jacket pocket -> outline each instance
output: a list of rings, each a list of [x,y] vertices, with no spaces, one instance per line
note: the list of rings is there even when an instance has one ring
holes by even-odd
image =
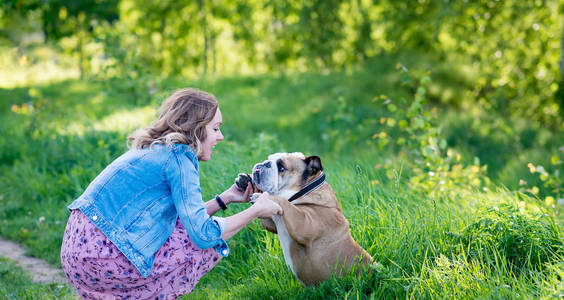
[[[158,223],[159,212],[155,209],[159,201],[154,201],[141,212],[127,225],[126,224],[125,230],[129,236],[130,243],[135,243],[142,237],[154,226]]]
[[[176,209],[172,206],[162,205],[161,201],[164,197],[153,202],[126,227],[126,232],[129,237],[128,239],[130,244],[144,255],[153,255],[162,245],[166,241],[173,230],[176,223]]]

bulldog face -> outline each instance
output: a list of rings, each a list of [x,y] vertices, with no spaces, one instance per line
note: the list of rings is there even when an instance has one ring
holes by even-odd
[[[293,153],[278,153],[270,155],[264,162],[256,164],[253,168],[253,179],[254,183],[260,190],[288,199],[302,188],[307,183],[317,176],[322,170],[320,158],[316,156],[305,157],[302,153],[297,152]]]

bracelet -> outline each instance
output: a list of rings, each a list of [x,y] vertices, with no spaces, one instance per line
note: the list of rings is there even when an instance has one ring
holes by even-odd
[[[222,210],[226,210],[227,208],[227,207],[218,194],[217,196],[216,194],[215,199],[219,205]]]

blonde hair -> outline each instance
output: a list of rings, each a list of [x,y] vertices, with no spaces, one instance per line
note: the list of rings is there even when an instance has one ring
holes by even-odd
[[[201,141],[205,140],[207,136],[205,127],[213,118],[218,108],[218,103],[214,96],[210,94],[194,88],[180,89],[175,92],[165,100],[159,109],[159,117],[147,127],[138,129],[128,136],[128,146],[137,149],[146,148],[158,143],[169,146],[175,143],[187,144],[196,152],[197,157],[201,152]]]

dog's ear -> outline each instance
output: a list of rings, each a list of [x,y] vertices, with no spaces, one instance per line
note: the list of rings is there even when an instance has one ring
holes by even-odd
[[[305,159],[306,167],[306,171],[307,177],[314,175],[323,170],[322,164],[321,163],[321,159],[317,156],[310,156]]]

